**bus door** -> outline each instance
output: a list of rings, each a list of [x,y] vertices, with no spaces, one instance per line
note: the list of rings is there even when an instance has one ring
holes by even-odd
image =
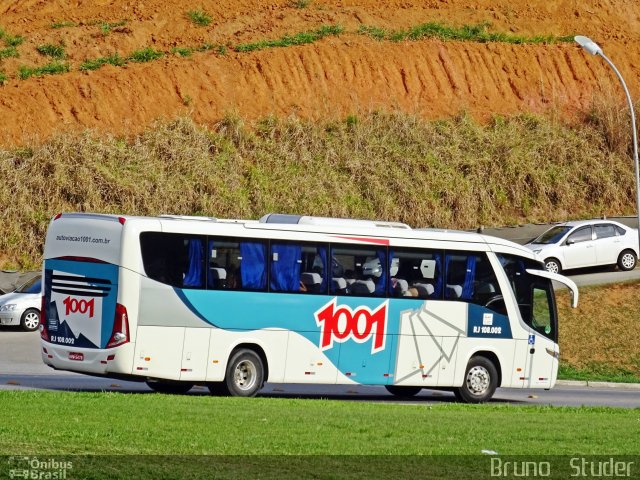
[[[525,374],[525,387],[536,388],[550,388],[555,384],[559,360],[557,311],[555,301],[552,279],[563,283],[569,287],[573,295],[573,307],[577,306],[578,295],[577,288],[571,280],[556,274],[550,274],[546,271],[527,269],[526,273],[530,275],[530,304],[529,315],[524,319],[529,328],[529,332],[526,351]]]
[[[531,285],[531,304],[528,318],[524,319],[530,329],[527,341],[524,380],[524,386],[531,388],[551,388],[553,372],[557,369],[558,350],[557,345],[557,319],[551,281],[543,279],[536,279]]]

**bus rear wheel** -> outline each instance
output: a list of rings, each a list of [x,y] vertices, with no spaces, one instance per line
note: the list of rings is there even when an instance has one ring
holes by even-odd
[[[254,397],[262,387],[264,380],[264,366],[262,360],[259,355],[252,350],[246,349],[241,349],[233,354],[228,364],[225,379],[226,386],[231,396],[250,397]]]
[[[387,391],[395,396],[402,397],[412,397],[418,394],[422,389],[422,387],[412,386],[404,386],[390,385],[386,385],[385,387]]]
[[[146,381],[146,383],[150,388],[156,392],[160,393],[169,394],[184,394],[188,392],[194,385],[193,383],[174,381]]]
[[[464,382],[462,386],[454,390],[454,394],[459,401],[466,403],[483,403],[489,400],[493,395],[497,387],[498,381],[498,373],[494,364],[487,358],[481,356],[471,357],[465,373]]]

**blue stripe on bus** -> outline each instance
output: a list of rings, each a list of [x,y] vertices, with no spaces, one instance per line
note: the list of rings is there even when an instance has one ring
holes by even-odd
[[[394,378],[383,375],[395,372],[401,313],[408,310],[415,311],[422,307],[426,300],[394,299],[367,297],[337,297],[332,296],[253,292],[190,290],[175,289],[177,295],[197,317],[213,326],[230,331],[255,330],[274,328],[294,331],[308,340],[315,348],[320,349],[321,341],[321,329],[316,320],[315,313],[335,299],[337,308],[345,306],[355,312],[364,307],[373,312],[388,301],[385,348],[372,353],[373,336],[360,343],[350,338],[341,343],[336,342],[322,352],[342,373],[357,372],[352,380],[364,384],[376,384],[393,383]],[[468,309],[468,336],[480,336],[492,338],[512,338],[508,318],[480,306],[469,304]],[[492,314],[493,327],[500,327],[500,334],[472,334],[473,326],[482,325],[486,313]]]

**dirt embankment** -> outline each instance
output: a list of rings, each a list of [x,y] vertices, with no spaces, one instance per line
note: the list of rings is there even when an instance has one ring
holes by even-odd
[[[157,117],[171,117],[187,113],[200,122],[214,122],[230,111],[250,119],[268,115],[328,118],[377,109],[412,111],[428,118],[440,118],[465,110],[481,118],[494,113],[554,110],[568,115],[588,105],[596,88],[619,92],[616,78],[601,59],[589,57],[573,44],[535,45],[429,40],[397,42],[379,41],[357,34],[360,25],[373,25],[392,31],[435,20],[454,26],[489,22],[491,30],[529,36],[587,34],[600,43],[622,72],[636,95],[640,87],[640,4],[626,0],[602,0],[586,6],[578,1],[439,0],[374,2],[369,0],[337,1],[207,1],[190,4],[173,0],[137,2],[110,0],[64,2],[60,0],[0,1],[0,27],[10,34],[24,36],[24,42],[16,48],[20,57],[0,59],[0,69],[9,79],[0,89],[0,144],[19,144],[32,137],[45,138],[60,129],[98,128],[120,133],[139,131]],[[171,54],[152,62],[121,67],[106,66],[93,72],[78,72],[82,61],[119,53],[122,57],[147,46],[168,52],[175,47],[196,47],[205,43],[225,47],[225,55],[216,49],[182,58]],[[314,29],[327,24],[342,24],[346,33],[308,45],[241,53],[233,51],[235,45]],[[20,66],[40,66],[50,61],[36,51],[38,44],[62,44],[72,72],[48,77],[19,80],[14,78]],[[187,10],[205,10],[212,20],[208,26],[197,26],[186,17]],[[67,22],[63,28],[51,28],[53,23]]]

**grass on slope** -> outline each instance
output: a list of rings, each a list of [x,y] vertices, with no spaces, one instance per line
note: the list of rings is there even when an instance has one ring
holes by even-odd
[[[178,454],[325,455],[330,453],[344,455],[419,455],[428,454],[479,455],[483,449],[495,450],[502,455],[541,455],[633,454],[640,450],[640,409],[524,407],[501,405],[400,405],[389,402],[374,403],[264,398],[248,399],[187,395],[39,392],[1,391],[0,398],[6,420],[0,424],[0,450],[1,454],[42,455],[69,454]],[[615,427],[616,435],[601,435]]]
[[[48,220],[59,211],[85,211],[148,215],[171,213],[236,218],[255,218],[273,212],[403,221],[415,227],[469,228],[529,221],[547,221],[629,213],[633,211],[634,185],[630,159],[609,149],[600,130],[592,126],[571,128],[545,118],[523,115],[511,118],[497,117],[484,126],[463,115],[455,120],[428,122],[406,114],[374,113],[341,121],[308,122],[292,118],[285,120],[267,118],[249,127],[233,116],[225,119],[211,129],[200,128],[187,118],[155,125],[142,134],[129,139],[85,133],[59,136],[45,142],[14,150],[0,150],[0,202],[4,207],[0,247],[2,268],[38,268]]]
[[[515,44],[564,43],[574,41],[572,36],[564,36],[558,37],[551,35],[525,36],[499,32],[492,32],[488,31],[489,23],[471,24],[466,24],[459,27],[455,27],[436,22],[429,22],[411,27],[405,30],[393,31],[387,31],[379,27],[365,25],[361,25],[358,32],[379,40],[401,41],[406,40],[420,40],[426,38],[436,38],[447,41],[451,40],[481,42],[479,43],[496,42]]]
[[[560,378],[625,382],[640,382],[640,337],[635,334],[640,316],[640,304],[637,300],[640,294],[640,282],[596,287],[581,287],[578,309],[571,309],[569,305],[569,296],[564,290],[557,294],[559,308],[559,339],[561,358]]]

